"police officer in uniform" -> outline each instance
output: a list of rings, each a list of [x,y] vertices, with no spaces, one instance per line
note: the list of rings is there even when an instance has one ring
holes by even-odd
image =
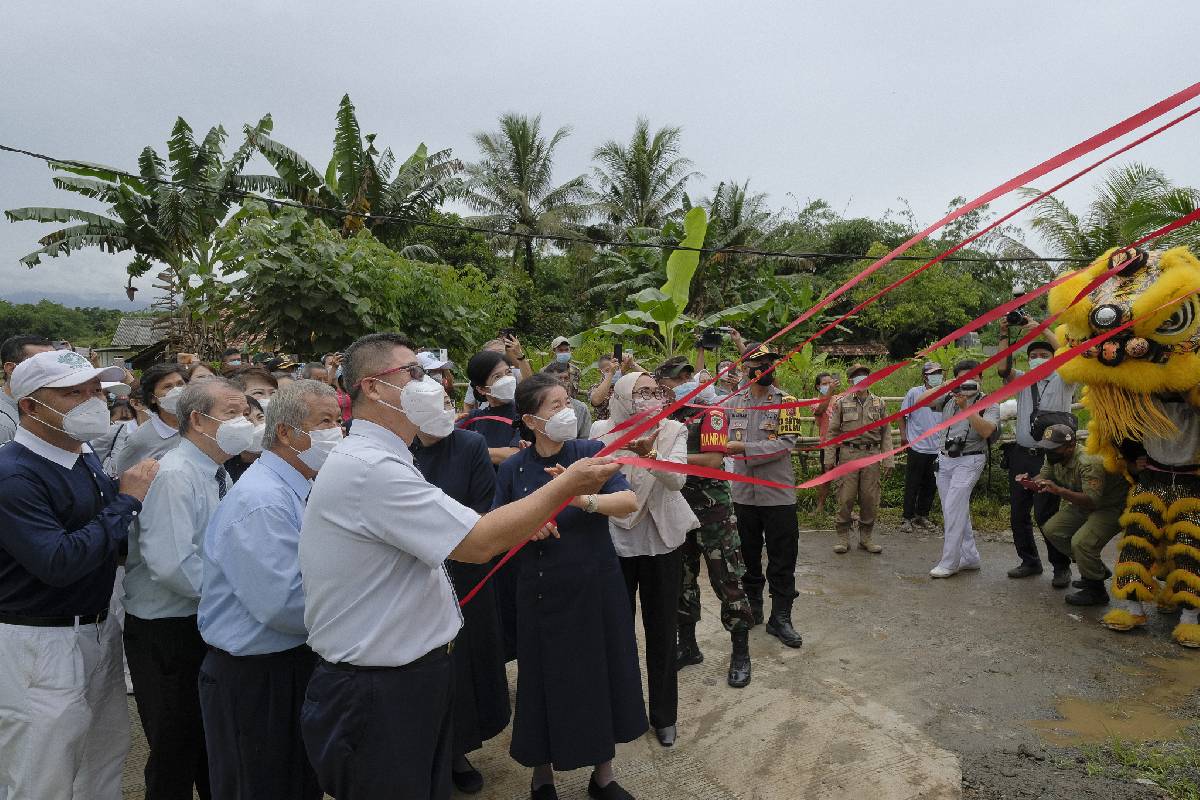
[[[791,489],[772,488],[736,481],[731,488],[746,569],[743,582],[756,622],[763,619],[763,587],[768,584],[773,608],[765,629],[788,647],[801,647],[802,639],[791,623],[791,608],[796,597],[795,578],[799,534],[795,492]],[[790,456],[800,429],[797,410],[753,410],[753,407],[793,402],[795,398],[786,394],[775,385],[775,373],[767,371],[781,356],[765,345],[755,343],[747,347],[745,361],[749,385],[724,403],[730,410],[730,437],[727,446],[734,459],[734,473],[791,485],[795,478]],[[762,552],[765,544],[767,554],[766,577],[762,568]]]
[[[683,546],[683,583],[679,607],[678,667],[702,663],[703,657],[694,636],[701,612],[698,578],[701,558],[705,560],[712,589],[721,602],[721,619],[732,640],[732,652],[727,679],[731,687],[742,688],[750,682],[752,672],[747,638],[754,619],[742,582],[745,568],[729,482],[690,475],[681,491],[700,523],[700,527],[689,532]],[[688,463],[721,469],[729,438],[728,414],[720,409],[697,410],[683,407],[672,416],[688,426]],[[666,362],[655,373],[660,383],[676,392],[678,398],[696,385],[688,380],[691,367],[681,355]],[[707,405],[717,398],[707,390],[696,397],[694,403]]]
[[[841,478],[838,493],[838,510],[835,523],[839,540],[833,549],[837,554],[848,552],[853,509],[856,502],[859,506],[859,548],[873,554],[882,553],[882,547],[871,540],[880,500],[882,482],[893,467],[893,460],[890,456],[881,462],[873,463]],[[854,388],[871,373],[865,364],[854,364],[847,374],[851,386],[849,391],[833,401],[828,432],[829,439],[867,427],[884,418],[887,414],[885,402],[867,388],[859,389]],[[836,447],[835,463],[839,464],[872,454],[891,451],[892,447],[891,426],[887,425],[864,430]]]

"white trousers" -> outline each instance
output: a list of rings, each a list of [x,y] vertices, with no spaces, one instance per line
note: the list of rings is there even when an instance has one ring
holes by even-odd
[[[129,722],[123,677],[120,627],[111,615],[101,624],[46,628],[0,624],[0,800],[120,800],[122,766],[129,747]]]
[[[938,566],[951,571],[980,565],[980,557],[976,544],[972,525],[970,505],[972,491],[984,468],[986,461],[985,454],[965,455],[954,459],[943,454],[938,457],[936,479],[944,521],[945,536],[942,556]]]

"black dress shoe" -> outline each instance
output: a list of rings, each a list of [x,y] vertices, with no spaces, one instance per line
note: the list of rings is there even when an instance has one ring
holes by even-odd
[[[461,792],[468,794],[474,794],[480,792],[484,784],[484,780],[482,774],[471,765],[467,771],[456,771],[452,770],[451,775],[454,786]]]
[[[766,624],[765,632],[777,638],[785,645],[791,648],[798,648],[802,646],[803,641],[801,636],[794,628],[789,618],[779,615],[772,615]]]
[[[1018,579],[1030,577],[1042,574],[1043,568],[1039,565],[1033,565],[1024,563],[1019,566],[1008,571],[1007,576],[1013,579]]]
[[[1060,589],[1067,588],[1071,583],[1071,571],[1069,567],[1055,569],[1053,573],[1051,584],[1053,588]]]
[[[531,789],[531,800],[559,800],[556,790],[555,785],[551,784],[545,784],[535,789]]]
[[[1077,592],[1069,594],[1064,598],[1066,603],[1075,606],[1088,606],[1107,605],[1110,599],[1103,581],[1083,579],[1084,586]]]
[[[661,728],[655,729],[655,734],[660,744],[664,747],[669,747],[673,746],[677,738],[677,728],[675,724]]]
[[[597,784],[594,773],[589,781],[588,792],[589,797],[599,800],[636,800],[633,796],[625,790],[614,780],[602,788]]]
[[[728,685],[733,688],[743,688],[749,684],[751,680],[751,661],[749,655],[740,655],[735,652],[731,658],[727,679]]]

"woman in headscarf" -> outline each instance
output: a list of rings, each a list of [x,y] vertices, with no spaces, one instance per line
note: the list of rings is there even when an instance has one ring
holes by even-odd
[[[621,468],[638,499],[638,508],[630,514],[608,519],[612,541],[622,567],[632,613],[636,613],[639,591],[646,648],[646,668],[649,697],[649,720],[661,744],[666,748],[675,744],[678,700],[676,645],[683,562],[681,548],[688,531],[699,527],[698,519],[681,493],[686,475],[625,465]],[[616,383],[610,403],[610,419],[593,424],[592,433],[607,444],[623,434],[612,430],[636,415],[649,418],[661,411],[674,395],[648,373],[636,372],[622,376]],[[687,427],[680,422],[662,418],[653,428],[614,453],[687,464]]]
[[[531,800],[557,800],[553,771],[594,767],[587,794],[598,800],[632,800],[614,778],[612,761],[617,743],[636,740],[646,729],[636,642],[619,564],[608,531],[608,518],[632,513],[637,499],[622,474],[616,473],[598,494],[577,497],[554,518],[559,536],[526,545],[506,569],[517,569],[518,645],[518,686],[511,754],[517,762],[532,768]],[[522,423],[533,443],[502,463],[497,476],[496,507],[530,494],[576,460],[598,454],[601,443],[576,437],[576,423],[566,390],[550,375],[537,374],[520,382],[516,400]]]
[[[480,749],[483,743],[501,733],[508,724],[511,712],[502,646],[501,624],[494,593],[494,583],[488,582],[462,610],[463,626],[455,641],[452,659],[455,673],[452,780],[458,791],[473,794],[483,789],[483,775],[467,760],[467,754]],[[417,435],[410,448],[415,464],[428,481],[457,501],[483,515],[492,508],[497,478],[483,436],[473,431],[455,429],[455,410],[441,382],[427,378],[407,383],[401,395],[401,406],[408,419],[419,427]],[[464,596],[486,576],[491,564],[470,564],[449,560],[445,564],[459,598]]]

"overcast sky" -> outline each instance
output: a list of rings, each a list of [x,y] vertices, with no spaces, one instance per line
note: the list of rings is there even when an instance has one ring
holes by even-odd
[[[682,2],[678,0],[403,2],[86,2],[7,0],[0,38],[0,142],[57,155],[129,168],[147,143],[161,150],[176,115],[185,117],[199,134],[220,121],[237,144],[242,124],[272,112],[277,136],[323,169],[329,157],[336,103],[348,90],[365,131],[405,156],[421,141],[469,160],[477,156],[470,137],[507,111],[543,114],[544,127],[573,126],[556,165],[559,180],[587,171],[592,148],[610,138],[627,139],[637,116],[683,127],[683,149],[706,177],[692,191],[700,197],[720,179],[748,179],[778,207],[821,197],[848,215],[876,215],[907,198],[923,223],[937,219],[954,195],[973,196],[1200,78],[1200,2],[1080,0],[1053,2]],[[0,221],[0,298],[21,291],[120,295],[127,257],[88,252],[45,262],[31,271],[16,263],[51,226]],[[0,207],[74,204],[75,196],[53,190],[46,165],[0,152]],[[1200,186],[1200,120],[1194,118],[1130,155],[1162,169],[1178,183]],[[1076,207],[1087,201],[1090,180],[1061,195]]]

